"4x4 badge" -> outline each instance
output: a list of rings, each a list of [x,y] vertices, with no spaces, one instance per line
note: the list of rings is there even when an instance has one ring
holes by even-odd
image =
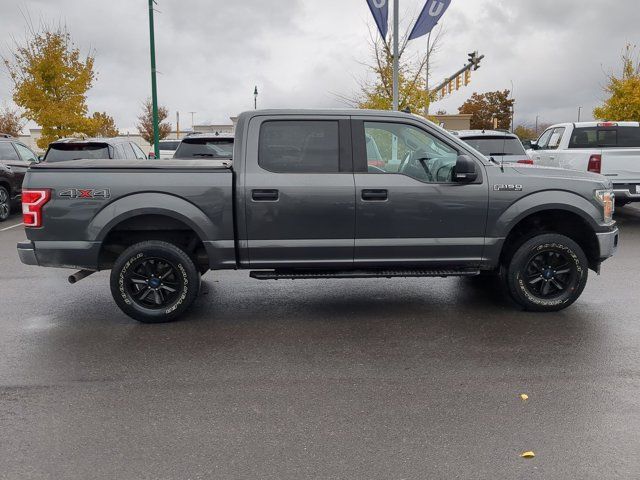
[[[110,189],[88,189],[72,188],[61,191],[58,196],[62,198],[75,199],[106,199],[110,198]]]
[[[518,184],[497,184],[493,186],[493,190],[496,191],[521,191],[523,190],[523,186]]]

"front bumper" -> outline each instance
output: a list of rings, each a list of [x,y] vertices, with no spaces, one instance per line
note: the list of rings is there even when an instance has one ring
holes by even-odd
[[[619,232],[617,227],[610,232],[596,233],[598,241],[601,261],[611,257],[615,254],[618,246]]]
[[[30,241],[25,241],[17,244],[17,248],[19,257],[22,263],[28,265],[39,265],[35,252],[34,244]]]

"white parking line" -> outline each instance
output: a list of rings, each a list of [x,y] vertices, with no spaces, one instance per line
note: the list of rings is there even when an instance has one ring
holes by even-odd
[[[21,223],[4,228],[0,229],[0,232],[6,231],[23,225],[25,224],[21,222]]]

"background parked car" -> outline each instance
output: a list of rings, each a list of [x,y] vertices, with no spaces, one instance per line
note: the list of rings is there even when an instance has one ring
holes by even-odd
[[[73,138],[62,139],[51,143],[42,161],[50,163],[69,160],[88,159],[124,159],[139,160],[148,159],[143,151],[135,142],[131,141],[125,137],[115,137],[113,138],[89,138],[85,139]]]
[[[159,151],[161,159],[169,159],[173,158],[175,152],[180,144],[180,140],[159,140]],[[154,158],[154,153],[150,151],[149,158]]]
[[[529,164],[533,163],[531,159],[527,154],[518,136],[510,132],[498,130],[465,130],[452,133],[481,153],[488,157],[492,157],[499,162],[513,162]]]
[[[554,125],[545,130],[536,142],[532,142],[531,156],[536,164],[599,173],[611,179],[617,204],[621,206],[631,202],[640,202],[640,122],[581,122],[579,123],[566,123]]]
[[[37,155],[25,145],[13,137],[2,135],[0,138],[0,221],[6,220],[9,216],[13,207],[20,203],[23,179],[26,171],[30,164],[39,161]]]
[[[233,154],[234,137],[231,135],[195,134],[184,138],[180,143],[173,157],[174,158],[232,158]]]

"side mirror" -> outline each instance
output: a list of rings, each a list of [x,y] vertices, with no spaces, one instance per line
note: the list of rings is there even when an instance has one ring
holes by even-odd
[[[469,183],[474,181],[478,178],[478,174],[476,164],[469,156],[465,155],[459,155],[456,162],[453,173],[453,180],[460,183]]]
[[[538,148],[538,146],[537,141],[532,141],[530,142],[530,146],[529,148],[533,150],[537,150]]]
[[[532,147],[532,141],[530,140],[524,140],[521,142],[525,150],[533,148]]]

